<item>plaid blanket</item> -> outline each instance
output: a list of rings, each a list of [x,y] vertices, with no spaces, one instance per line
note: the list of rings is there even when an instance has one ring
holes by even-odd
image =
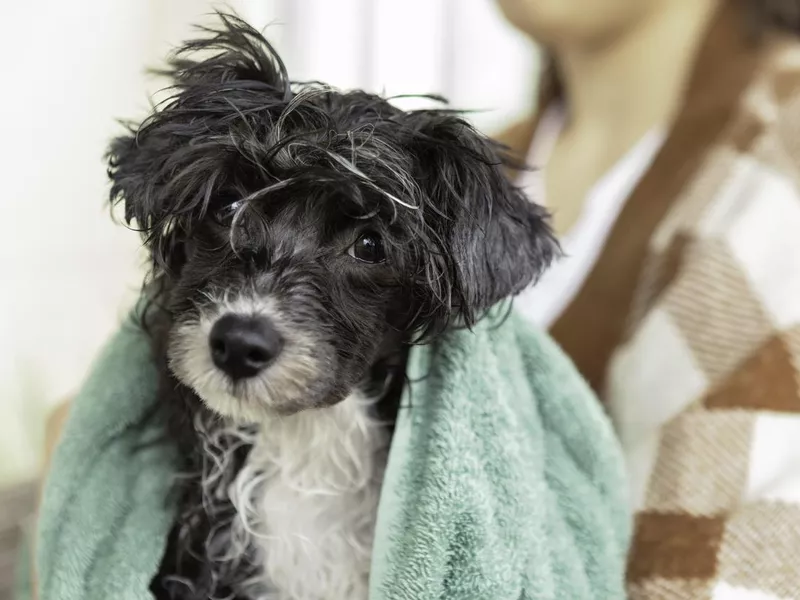
[[[684,106],[659,156],[626,204],[604,250],[583,289],[552,331],[604,399],[624,446],[631,482],[631,499],[638,516],[628,570],[629,592],[632,599],[767,600],[800,599],[800,338],[800,44],[774,35],[756,47],[743,42],[731,10],[724,10],[712,28],[697,63]]]

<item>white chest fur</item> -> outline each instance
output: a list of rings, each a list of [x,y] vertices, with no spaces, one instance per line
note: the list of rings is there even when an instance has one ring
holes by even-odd
[[[263,568],[259,581],[248,587],[257,593],[260,600],[366,600],[375,521],[382,479],[388,451],[388,433],[369,413],[369,402],[356,393],[334,407],[304,412],[263,424],[246,465],[238,475],[231,491],[239,516],[234,526],[233,540],[249,539],[258,550]]]

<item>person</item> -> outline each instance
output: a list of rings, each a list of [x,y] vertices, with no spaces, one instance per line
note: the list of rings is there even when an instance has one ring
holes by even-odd
[[[497,0],[507,19],[541,46],[547,58],[535,114],[497,136],[515,156],[535,168],[514,174],[533,199],[549,206],[565,255],[539,283],[516,299],[517,308],[551,332],[602,399],[613,421],[627,460],[631,504],[637,515],[627,574],[631,598],[800,598],[800,571],[794,563],[800,547],[800,118],[800,2],[793,0]]]

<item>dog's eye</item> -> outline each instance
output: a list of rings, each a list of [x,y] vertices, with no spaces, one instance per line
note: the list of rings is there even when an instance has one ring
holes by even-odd
[[[222,225],[229,225],[232,219],[237,210],[241,207],[242,201],[238,200],[227,203],[220,209],[214,212],[212,216],[216,222]]]
[[[357,260],[368,263],[380,263],[386,260],[383,245],[380,236],[373,232],[365,232],[360,235],[356,241],[348,250],[348,254]]]

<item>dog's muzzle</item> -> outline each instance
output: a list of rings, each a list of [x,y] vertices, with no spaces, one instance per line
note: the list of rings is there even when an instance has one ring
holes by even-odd
[[[209,334],[209,346],[214,365],[235,381],[255,377],[270,365],[280,354],[284,345],[284,340],[268,318],[261,316],[246,316],[234,314],[226,314],[216,321]]]

